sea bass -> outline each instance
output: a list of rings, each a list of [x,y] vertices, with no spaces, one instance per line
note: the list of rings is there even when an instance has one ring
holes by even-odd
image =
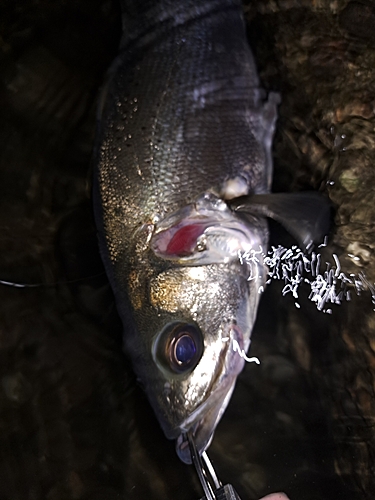
[[[243,353],[247,351],[266,274],[261,251],[267,248],[268,232],[265,214],[236,212],[227,202],[241,196],[258,195],[269,192],[272,178],[271,144],[275,126],[278,95],[272,94],[267,98],[260,86],[253,56],[247,42],[240,0],[139,0],[123,2],[123,36],[120,53],[111,69],[101,108],[94,188],[94,203],[101,252],[124,326],[124,346],[167,438],[177,440],[177,453],[184,462],[191,463],[190,453],[184,435],[192,432],[199,454],[208,447],[216,427],[230,399],[237,377],[244,365]],[[238,257],[240,251],[253,256],[251,267],[242,265]]]

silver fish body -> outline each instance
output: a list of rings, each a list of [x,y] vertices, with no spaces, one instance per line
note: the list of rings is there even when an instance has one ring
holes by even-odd
[[[254,258],[251,280],[248,267],[240,264],[238,251],[257,251],[267,246],[267,226],[264,218],[255,216],[244,218],[230,210],[224,200],[251,193],[269,192],[272,174],[271,146],[276,116],[277,99],[273,95],[266,101],[260,88],[254,60],[246,39],[240,0],[164,0],[123,3],[124,34],[120,53],[111,70],[98,131],[97,166],[94,184],[94,202],[101,252],[124,325],[124,345],[132,360],[134,369],[143,386],[167,437],[177,440],[177,451],[183,461],[190,462],[190,454],[182,438],[184,432],[192,430],[200,453],[208,447],[216,426],[224,411],[244,362],[236,347],[247,351],[265,273],[261,257]]]

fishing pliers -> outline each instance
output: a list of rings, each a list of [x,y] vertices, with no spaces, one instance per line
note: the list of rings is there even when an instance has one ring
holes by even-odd
[[[204,496],[199,500],[241,500],[239,496],[232,485],[228,484],[223,486],[218,478],[206,452],[203,452],[201,456],[199,454],[196,448],[193,436],[190,432],[186,434],[192,459],[194,465],[204,492]]]

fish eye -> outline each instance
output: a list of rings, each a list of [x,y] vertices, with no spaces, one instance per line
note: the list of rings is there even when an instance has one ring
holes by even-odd
[[[197,347],[194,338],[188,333],[183,332],[181,336],[173,338],[170,344],[169,349],[169,353],[171,364],[177,365],[179,367],[188,366],[194,358],[197,350]]]
[[[166,326],[156,339],[154,347],[154,358],[158,365],[169,371],[179,374],[184,374],[191,371],[197,364],[203,353],[203,340],[201,332],[196,325],[188,323],[174,323]]]

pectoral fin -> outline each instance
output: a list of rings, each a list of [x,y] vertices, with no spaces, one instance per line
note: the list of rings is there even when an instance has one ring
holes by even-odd
[[[233,211],[247,213],[254,215],[262,215],[270,218],[281,224],[304,248],[308,248],[312,243],[318,244],[323,242],[325,236],[328,235],[331,223],[331,204],[324,196],[316,192],[301,192],[299,193],[277,193],[250,195],[237,198],[228,201],[228,205]]]

